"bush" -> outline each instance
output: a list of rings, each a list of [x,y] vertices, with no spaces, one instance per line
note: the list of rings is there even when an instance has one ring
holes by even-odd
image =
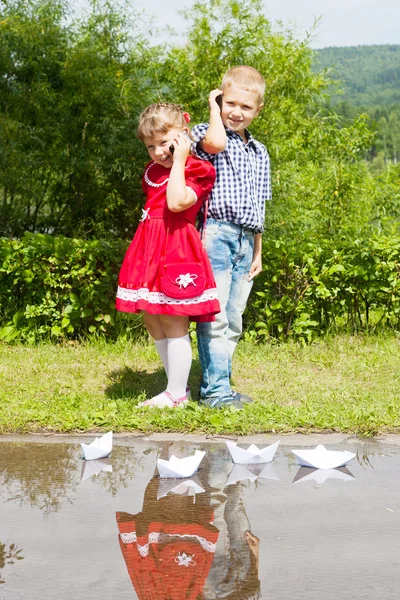
[[[248,338],[256,339],[270,338],[285,339],[289,337],[308,341],[333,329],[367,330],[372,331],[384,326],[398,329],[400,321],[400,235],[377,233],[367,239],[341,242],[324,241],[320,242],[269,240],[264,245],[264,271],[256,280],[254,290],[245,317]],[[0,239],[0,339],[7,341],[18,339],[33,341],[50,335],[57,339],[68,339],[99,332],[110,336],[119,333],[115,321],[115,297],[118,273],[127,244],[122,241],[82,240],[28,233],[20,240]]]
[[[0,331],[0,338],[8,341],[17,338],[32,340],[48,335],[58,338],[69,338],[88,333],[102,332],[109,333],[114,326],[114,306],[118,272],[127,244],[119,240],[113,243],[102,240],[93,240],[89,241],[38,234],[26,233],[21,240],[0,239],[0,322],[4,325]]]
[[[374,331],[380,326],[399,328],[400,318],[400,235],[376,234],[370,238],[351,240],[334,245],[328,241],[322,243],[275,240],[267,243],[264,249],[264,271],[256,281],[253,299],[246,313],[248,328],[254,337],[300,338],[308,341],[330,330],[344,327],[353,331],[366,330]]]

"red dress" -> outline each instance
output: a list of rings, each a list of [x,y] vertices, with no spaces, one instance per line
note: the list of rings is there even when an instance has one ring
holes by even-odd
[[[133,514],[130,521],[121,521],[122,513],[117,513],[117,519],[119,530],[119,542],[129,575],[139,600],[195,600],[199,597],[208,575],[214,556],[219,531],[215,527],[210,532],[210,528],[194,523],[172,524],[154,521],[149,523],[146,534],[138,536],[136,518]],[[209,519],[214,518],[210,509]]]
[[[220,310],[216,286],[210,263],[195,226],[195,222],[197,214],[212,188],[215,180],[215,169],[210,163],[189,155],[186,163],[185,172],[186,185],[194,191],[197,197],[197,202],[189,208],[178,213],[171,212],[167,207],[166,190],[170,170],[152,161],[147,165],[142,184],[146,197],[146,202],[140,224],[126,254],[120,271],[116,305],[118,311],[136,313],[143,310],[151,314],[164,314],[188,316],[195,321],[212,321]],[[198,296],[184,299],[172,298],[162,293],[160,283],[161,269],[165,254],[168,222],[169,223],[168,244],[168,262],[185,264],[200,259],[203,264],[206,280],[205,290]]]

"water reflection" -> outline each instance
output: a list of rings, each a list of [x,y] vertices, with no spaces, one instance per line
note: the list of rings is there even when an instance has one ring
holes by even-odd
[[[4,584],[5,580],[2,573],[6,565],[13,565],[16,561],[23,560],[24,557],[21,555],[22,549],[18,549],[17,545],[13,543],[7,545],[0,542],[0,584]]]
[[[110,458],[102,458],[104,459],[90,460],[82,460],[81,481],[84,481],[94,476],[98,475],[102,472],[113,473],[112,464]]]
[[[183,480],[169,480],[170,490],[166,489],[165,483],[157,476],[153,476],[145,490],[142,511],[136,515],[117,511],[116,516],[119,532],[119,542],[129,575],[139,600],[171,598],[175,600],[197,598],[203,588],[213,560],[218,538],[218,529],[213,523],[213,511],[211,507],[211,499],[206,480],[207,476],[207,468],[202,468],[197,475],[198,493],[193,493],[193,486],[181,485]]]
[[[298,470],[294,478],[292,483],[297,483],[300,481],[304,482],[314,480],[318,485],[322,485],[327,479],[337,479],[345,481],[353,481],[355,478],[351,471],[346,467],[341,467],[333,469],[318,469],[309,467],[301,466]]]
[[[206,600],[257,598],[260,594],[260,583],[258,575],[259,559],[259,539],[251,530],[242,497],[242,487],[240,482],[227,485],[227,478],[232,465],[227,458],[225,449],[211,453],[203,460],[201,468],[190,484],[184,480],[171,479],[163,480],[154,474],[145,491],[142,511],[136,515],[123,512],[116,513],[121,549],[131,581],[140,600],[170,598],[176,600],[202,598]],[[178,452],[170,447],[169,452],[164,449],[164,459]]]
[[[53,444],[50,447],[34,443],[15,443],[1,444],[2,456],[0,471],[0,495],[5,497],[6,501],[18,501],[21,505],[26,504],[37,507],[46,515],[58,511],[62,501],[68,500],[71,493],[75,489],[76,462],[74,458],[75,447],[71,445]]]
[[[134,448],[122,446],[114,449],[111,458],[100,461],[81,461],[81,451],[78,445],[57,443],[46,444],[23,442],[1,443],[0,486],[0,496],[7,502],[18,502],[21,506],[26,504],[41,510],[45,516],[58,512],[65,501],[72,504],[76,495],[79,483],[91,478],[98,484],[105,488],[113,497],[120,489],[126,488],[139,472],[143,472],[146,455],[151,449]]]
[[[257,598],[260,594],[260,583],[258,575],[259,555],[259,539],[253,532],[246,511],[242,496],[242,484],[240,480],[227,486],[232,465],[225,452],[214,452],[210,464],[208,482],[210,487],[211,505],[214,511],[214,524],[219,530],[219,537],[214,559],[203,593],[206,600],[227,599],[245,600],[252,598]]]
[[[114,447],[112,453],[109,458],[92,461],[82,461],[81,472],[81,481],[85,480],[88,473],[88,478],[93,477],[93,481],[100,485],[109,492],[112,496],[116,496],[121,489],[126,489],[139,473],[143,472],[145,468],[145,462],[147,454],[152,451],[141,447],[133,448],[131,447],[122,446],[118,447]],[[96,466],[103,465],[103,468],[96,473]],[[94,466],[89,463],[97,463]]]

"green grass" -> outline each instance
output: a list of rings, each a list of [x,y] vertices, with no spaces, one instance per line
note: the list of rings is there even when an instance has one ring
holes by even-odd
[[[400,430],[400,341],[395,335],[382,337],[340,336],[315,342],[307,347],[291,343],[279,345],[255,345],[243,342],[239,344],[234,363],[234,388],[254,396],[255,402],[241,411],[207,409],[192,401],[183,409],[138,409],[137,403],[165,389],[165,375],[153,345],[145,340],[142,344],[123,341],[113,344],[100,341],[60,346],[45,344],[36,346],[0,345],[0,433],[103,431],[137,431],[146,432],[167,431],[245,434],[264,432],[282,433],[339,431],[371,436],[378,433]],[[201,374],[196,354],[189,383],[195,399]]]

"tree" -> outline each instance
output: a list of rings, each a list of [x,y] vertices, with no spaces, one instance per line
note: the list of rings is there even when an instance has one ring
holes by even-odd
[[[141,34],[132,28],[132,18],[110,4],[94,4],[88,19],[66,25],[67,3],[63,0],[11,0],[0,15],[0,93],[0,186],[3,198],[0,214],[0,230],[3,235],[20,236],[24,230],[80,236],[110,232],[124,234],[137,206],[136,198],[140,188],[140,175],[145,154],[135,136],[135,117],[147,100],[148,81],[142,76],[148,53]],[[127,109],[126,90],[137,100]]]

